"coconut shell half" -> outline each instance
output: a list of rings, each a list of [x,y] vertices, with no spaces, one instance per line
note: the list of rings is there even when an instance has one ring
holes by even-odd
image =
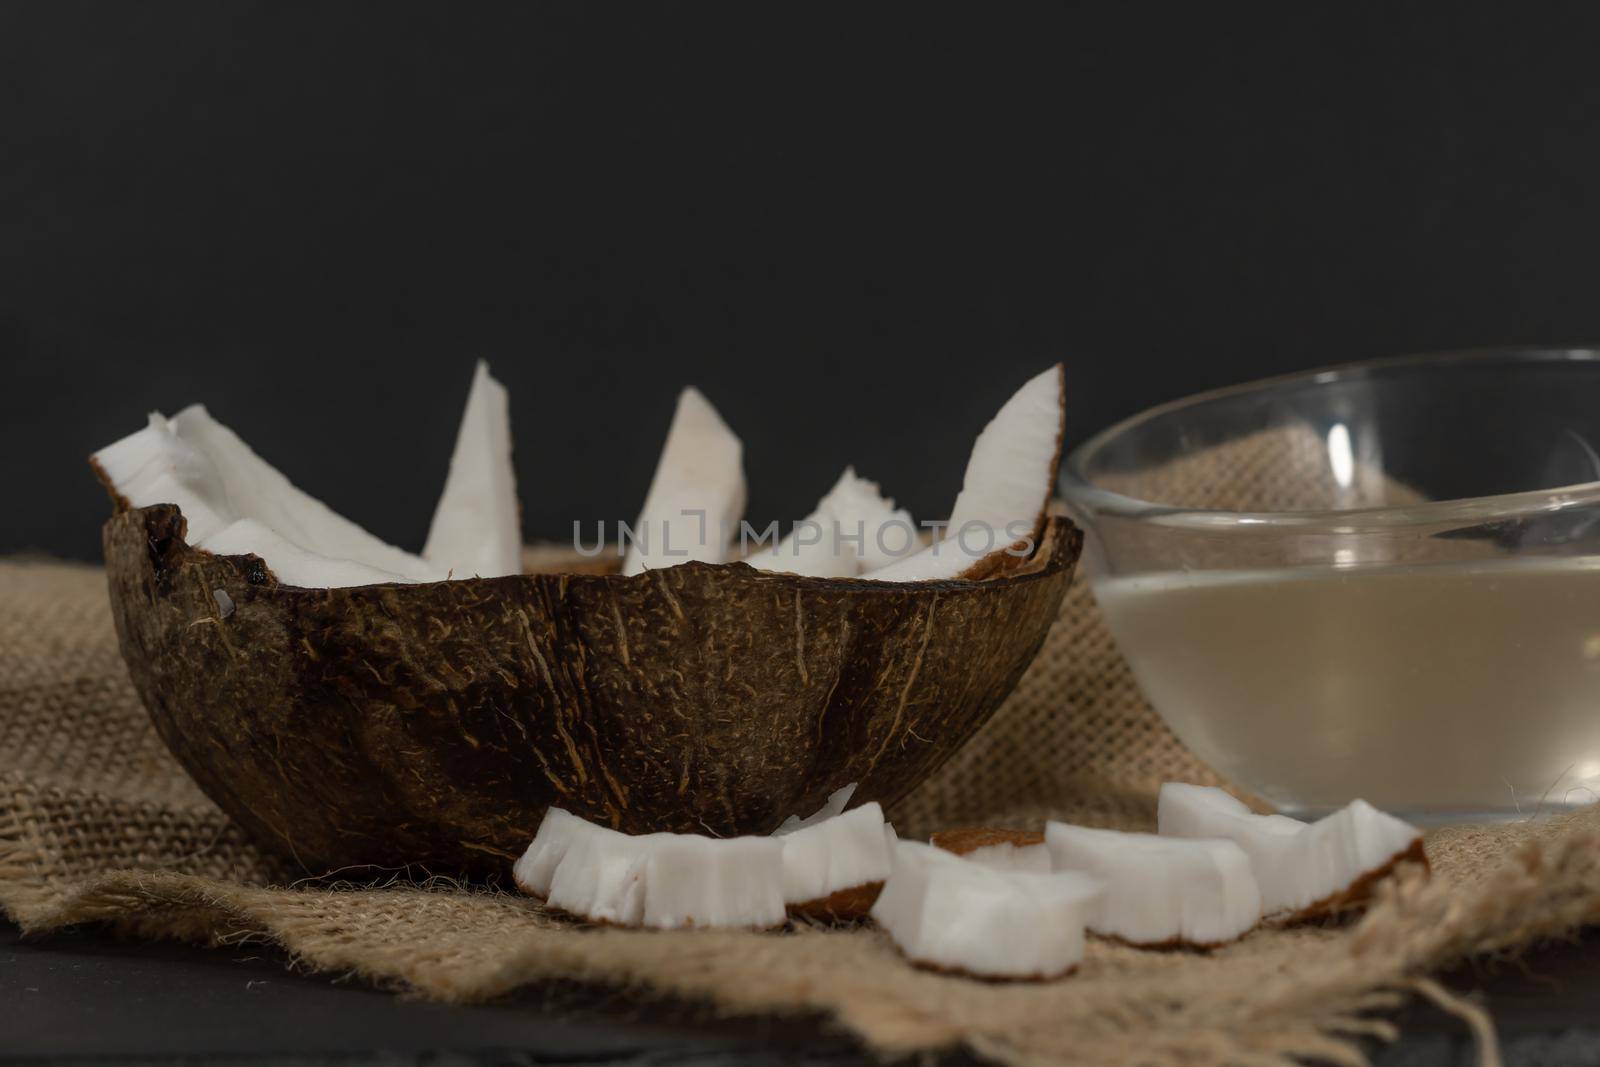
[[[122,651],[137,690],[166,744],[209,796],[257,838],[315,872],[350,865],[421,864],[436,872],[499,872],[526,847],[550,804],[625,832],[767,834],[793,813],[817,810],[834,790],[857,781],[856,802],[893,802],[928,775],[976,731],[1015,686],[1054,620],[1082,542],[1077,528],[1055,519],[1034,557],[1008,576],[977,582],[884,583],[763,573],[741,563],[682,565],[629,577],[610,574],[537,574],[432,583],[307,590],[280,584],[257,556],[219,556],[187,546],[180,511],[163,505],[116,513],[103,530],[110,596]]]

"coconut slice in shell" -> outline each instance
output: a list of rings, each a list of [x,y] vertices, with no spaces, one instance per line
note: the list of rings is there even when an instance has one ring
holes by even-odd
[[[435,514],[424,558],[385,543],[299,489],[200,405],[190,406],[171,419],[152,413],[145,428],[95,453],[90,460],[105,485],[123,507],[176,504],[188,520],[187,543],[221,555],[255,554],[280,582],[306,588],[337,588],[384,583],[437,581],[451,574],[494,576],[519,572],[521,549],[514,480],[510,460],[509,414],[505,391],[479,363],[443,495]]]
[[[552,907],[595,922],[662,929],[697,928],[768,928],[785,923],[783,843],[775,838],[745,837],[726,839],[666,833],[629,835],[583,820],[554,807],[546,815],[532,843],[512,869],[518,888],[543,898]]]
[[[812,512],[778,544],[746,557],[744,562],[758,569],[824,577],[848,577],[892,563],[895,558],[885,547],[912,543],[916,532],[909,513],[882,495],[877,484],[860,477],[849,467]]]
[[[1064,429],[1064,369],[1058,364],[1030,380],[1010,398],[975,440],[960,491],[942,539],[918,552],[862,576],[880,581],[916,581],[959,578],[980,578],[1004,569],[1012,558],[1006,550],[1026,540],[1036,541],[1042,528],[1059,465]]]
[[[1420,830],[1359,800],[1312,824],[1279,815],[1259,815],[1222,789],[1170,782],[1161,787],[1158,805],[1158,827],[1162,835],[1183,838],[1223,838],[1236,842],[1249,857],[1260,889],[1263,911],[1270,916],[1287,912],[1292,918],[1309,918],[1333,913],[1365,902],[1374,886],[1405,860],[1428,866]]]
[[[145,427],[95,452],[89,460],[99,480],[123,509],[161,503],[174,503],[184,510],[189,536],[197,546],[235,521],[219,470],[193,443],[180,437],[173,423],[161,413],[150,413]]]
[[[278,580],[291,585],[307,588],[336,588],[412,581],[416,579],[380,570],[351,560],[332,558],[309,552],[284,538],[271,528],[254,519],[241,519],[231,523],[206,539],[203,546],[205,550],[221,555],[256,555],[266,562]]]
[[[127,508],[170,503],[181,508],[189,522],[187,536],[193,546],[224,554],[255,553],[286,583],[324,587],[434,580],[444,577],[422,559],[382,541],[302,491],[249,448],[235,433],[212,418],[203,406],[192,405],[170,420],[155,412],[145,428],[93,454],[90,462],[114,499]]]
[[[977,827],[939,831],[930,836],[929,843],[973,862],[1000,870],[1017,870],[1044,873],[1055,869],[1043,834],[1038,832]]]
[[[192,444],[215,465],[229,509],[237,519],[254,519],[305,550],[328,558],[348,560],[417,581],[433,580],[443,575],[417,556],[385,542],[293,485],[287,477],[255,453],[236,433],[210,416],[203,405],[192,405],[179,412],[171,421],[178,437]]]
[[[776,836],[783,843],[784,897],[792,912],[816,919],[847,921],[866,916],[875,900],[891,868],[891,843],[881,805],[874,802]]]
[[[1106,882],[1106,892],[1089,913],[1089,930],[1140,947],[1214,947],[1237,939],[1258,925],[1262,915],[1261,898],[1248,855],[1233,841],[1180,839],[1144,833],[1129,833],[1049,822],[1044,835],[1055,869],[1081,871],[1100,877]]]
[[[907,958],[919,966],[984,978],[1009,979],[1049,979],[1069,973],[1084,957],[1086,916],[1104,889],[1102,881],[1086,874],[1003,871],[976,864],[932,845],[903,841],[895,845],[891,873],[870,913]]]
[[[230,514],[228,483],[211,457],[158,416],[145,431],[100,453],[96,463],[117,505],[103,538],[112,614],[131,679],[161,737],[203,791],[258,841],[313,873],[352,866],[420,864],[438,873],[492,874],[517,858],[552,805],[628,832],[667,830],[727,836],[769,834],[794,811],[813,810],[843,784],[859,782],[861,799],[891,804],[970,738],[1014,688],[1056,617],[1083,539],[1071,522],[1053,519],[1034,556],[1000,579],[915,586],[817,578],[692,562],[633,576],[572,571],[379,584],[372,573],[314,574],[296,586],[249,546],[261,542],[247,526],[215,553],[193,543],[240,522],[256,522],[301,549],[266,518]],[[313,513],[303,529],[366,534],[298,491],[208,418],[188,419],[289,514]],[[444,578],[421,560],[387,546],[423,578]]]
[[[456,440],[444,489],[436,508],[422,555],[431,566],[456,578],[498,576],[521,573],[522,539],[513,465],[508,392],[490,373],[486,362],[478,361]]]
[[[729,559],[732,540],[745,505],[746,492],[741,443],[705,397],[692,386],[682,391],[644,504],[633,528],[633,538],[622,568],[623,575],[635,575],[647,569],[660,569],[689,562],[722,563]]]

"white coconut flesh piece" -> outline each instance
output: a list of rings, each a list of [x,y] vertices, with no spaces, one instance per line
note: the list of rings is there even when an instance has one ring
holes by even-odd
[[[844,917],[840,911],[865,912],[866,906],[855,907],[861,893],[852,894],[852,900],[833,900],[837,895],[878,886],[889,876],[891,861],[890,843],[881,806],[875,801],[779,836],[783,846],[784,902],[804,912],[821,911]]]
[[[742,465],[742,445],[706,398],[692,386],[682,392],[643,507],[632,529],[633,536],[621,573],[629,575],[692,561],[716,563],[727,562],[745,504],[746,486]]]
[[[746,557],[744,562],[758,569],[822,577],[852,577],[895,561],[894,551],[903,551],[914,542],[916,531],[908,511],[895,509],[893,500],[884,497],[877,484],[857,475],[853,469],[848,467],[812,513],[795,525],[791,533],[776,545]]]
[[[562,809],[552,807],[547,810],[530,845],[513,866],[513,878],[518,887],[525,892],[543,898],[548,898],[556,869],[564,858],[573,841],[585,833],[585,827],[600,829]]]
[[[1221,789],[1168,782],[1159,791],[1158,824],[1161,835],[1183,838],[1222,838],[1236,842],[1249,857],[1261,894],[1263,910],[1268,916],[1286,912],[1304,918],[1360,902],[1373,885],[1403,860],[1427,863],[1420,830],[1359,800],[1316,822],[1310,824],[1280,815],[1259,815]]]
[[[1262,916],[1261,898],[1249,858],[1238,844],[1225,840],[1193,840],[1082,827],[1052,822],[1045,829],[1046,842],[1055,870],[1082,871],[1104,879],[1106,891],[1089,914],[1088,927],[1092,932],[1143,947],[1211,947],[1235,940],[1257,926]]]
[[[255,553],[282,582],[318,587],[435,580],[444,576],[420,558],[384,542],[299,489],[197,404],[170,420],[155,412],[143,429],[95,453],[92,459],[111,489],[132,507],[175,504],[185,517],[187,544],[224,554]]]
[[[262,559],[280,582],[305,588],[335,588],[412,581],[417,579],[376,569],[354,561],[323,556],[307,551],[284,538],[271,528],[254,519],[240,519],[202,540],[197,546],[219,555],[239,555],[254,554]],[[187,516],[188,510],[179,503],[180,510]]]
[[[225,528],[234,520],[217,467],[191,443],[179,437],[171,421],[159,413],[150,413],[146,427],[93,453],[90,460],[109,489],[133,508],[168,502],[180,506],[187,525],[186,535],[193,545]]]
[[[446,484],[434,513],[422,555],[429,565],[456,578],[504,576],[521,573],[522,538],[513,465],[508,393],[502,384],[492,377],[486,362],[478,362],[451,458]]]
[[[595,922],[662,929],[697,928],[768,928],[785,923],[783,840],[769,837],[714,838],[667,833],[628,835],[586,821],[554,807],[547,812],[532,843],[512,869],[518,888],[545,899],[550,906]]]
[[[942,538],[918,552],[862,576],[876,580],[911,581],[980,577],[1008,550],[1024,540],[1038,541],[1054,483],[1062,447],[1064,411],[1064,371],[1060,363],[1030,380],[1010,398],[975,440],[961,488]]]
[[[294,486],[286,476],[255,453],[235,432],[212,418],[203,405],[192,405],[179,412],[172,421],[179,437],[194,444],[216,467],[230,509],[238,519],[254,519],[307,551],[330,558],[348,560],[418,581],[436,578],[436,571],[416,555],[381,540],[320,501]]]
[[[1084,957],[1086,917],[1105,887],[1100,880],[1087,874],[1002,871],[979,865],[932,845],[902,841],[895,845],[891,873],[870,914],[907,958],[921,966],[987,978],[1046,979],[1069,973]]]
[[[642,925],[644,917],[645,862],[648,851],[639,845],[638,839],[609,829],[581,822],[567,829],[569,839],[552,868],[545,900],[552,906],[593,921],[629,926]]]
[[[653,834],[645,865],[643,926],[660,929],[701,928],[767,928],[782,925],[787,919],[783,892],[785,841],[751,836],[723,839],[681,834]]]

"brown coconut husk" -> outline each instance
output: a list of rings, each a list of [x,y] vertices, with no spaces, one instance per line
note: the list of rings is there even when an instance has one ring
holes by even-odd
[[[790,814],[815,810],[839,787],[856,781],[858,801],[896,801],[948,758],[1002,703],[1033,658],[1056,615],[1081,545],[1081,533],[1064,519],[1052,519],[1034,556],[993,580],[888,583],[764,573],[742,564],[688,564],[638,575],[552,574],[316,590],[281,585],[257,556],[216,556],[185,544],[183,517],[170,505],[117,513],[103,535],[114,621],[131,678],[164,741],[208,795],[260,841],[311,867],[418,864],[436,872],[499,872],[525,848],[550,804],[625,832],[768,833]],[[213,591],[225,591],[235,610],[223,617]]]

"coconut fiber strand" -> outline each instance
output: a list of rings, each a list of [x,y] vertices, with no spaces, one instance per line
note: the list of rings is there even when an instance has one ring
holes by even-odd
[[[414,872],[310,871],[257,849],[188,780],[151,728],[116,647],[103,570],[87,565],[0,561],[0,906],[33,937],[75,923],[99,922],[133,937],[175,937],[223,945],[247,936],[275,941],[306,968],[349,974],[447,1002],[480,1000],[552,978],[600,983],[701,1002],[726,1014],[786,1012],[827,1015],[873,1049],[890,1054],[965,1047],[1004,1063],[1288,1063],[1294,1056],[1358,1062],[1360,1036],[1387,1032],[1372,1013],[1415,991],[1443,997],[1426,975],[1472,955],[1514,949],[1600,919],[1600,811],[1440,832],[1429,841],[1434,878],[1407,870],[1358,921],[1335,927],[1263,930],[1211,954],[1139,951],[1095,940],[1077,975],[1044,985],[984,983],[914,970],[875,929],[805,927],[781,934],[628,931],[574,926],[514,893],[413,880]],[[1013,696],[974,740],[890,815],[905,836],[973,822],[1035,828],[1045,815],[1124,828],[1152,825],[1155,787],[1165,778],[1215,782],[1144,704],[1084,590],[1074,589],[1041,654]]]

